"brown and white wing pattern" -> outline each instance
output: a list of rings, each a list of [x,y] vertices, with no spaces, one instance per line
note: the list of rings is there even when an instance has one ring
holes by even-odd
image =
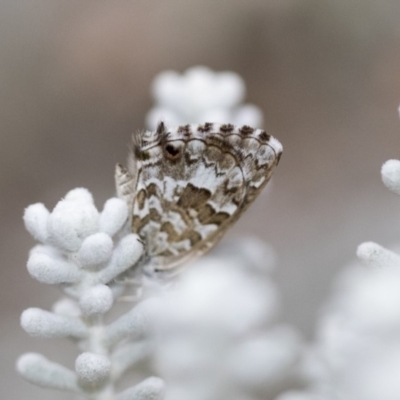
[[[144,269],[149,273],[175,272],[189,260],[197,257],[211,249],[256,197],[269,180],[280,159],[282,147],[278,141],[264,131],[246,126],[238,127],[228,124],[221,124],[188,125],[170,129],[161,122],[155,132],[138,133],[133,137],[132,154],[129,160],[127,170],[117,166],[117,192],[127,200],[131,208],[131,229],[141,237],[145,245],[146,253]]]

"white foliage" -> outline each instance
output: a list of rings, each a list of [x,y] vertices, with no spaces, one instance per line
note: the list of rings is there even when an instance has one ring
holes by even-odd
[[[192,268],[185,273],[184,279],[178,291],[172,292],[167,300],[168,312],[160,316],[160,322],[173,323],[181,325],[190,324],[200,330],[211,325],[216,329],[222,329],[233,335],[241,334],[249,329],[257,327],[260,322],[260,318],[271,319],[275,313],[277,306],[277,294],[276,289],[270,281],[257,279],[230,265],[224,265],[221,260],[209,258],[198,262],[196,268]]]
[[[135,234],[124,234],[124,226],[128,217],[128,208],[125,202],[119,199],[111,199],[106,202],[102,214],[96,210],[92,196],[88,190],[81,188],[70,191],[50,213],[41,203],[26,208],[24,219],[28,231],[43,244],[34,247],[30,253],[27,266],[32,277],[43,283],[59,285],[68,296],[55,303],[52,312],[36,308],[26,309],[21,316],[21,327],[32,336],[44,338],[69,338],[77,342],[83,352],[76,360],[74,371],[52,362],[40,355],[29,353],[22,356],[17,363],[17,369],[24,378],[39,386],[76,392],[89,399],[116,398],[115,385],[124,372],[147,355],[146,346],[130,341],[146,333],[153,314],[156,301],[150,299],[141,303],[121,316],[109,325],[104,325],[103,316],[111,309],[115,297],[122,293],[125,287],[122,281],[118,281],[120,274],[135,266],[142,254],[143,246]],[[162,399],[161,379],[153,378],[125,391],[121,398],[129,399],[131,394],[144,400]]]
[[[90,383],[94,383],[98,384],[103,382],[109,377],[111,369],[111,363],[108,357],[104,355],[87,352],[84,352],[78,356],[75,362],[75,370],[79,378],[83,381]]]
[[[69,337],[78,338],[85,338],[88,333],[85,324],[78,318],[59,315],[37,308],[29,308],[22,313],[21,318],[21,325],[27,333],[33,336],[45,338]]]
[[[261,127],[263,123],[263,115],[257,106],[249,104],[241,105],[245,95],[245,85],[243,79],[237,74],[229,71],[223,72],[215,72],[205,67],[198,66],[189,69],[182,74],[172,71],[165,71],[159,74],[153,81],[153,96],[157,105],[147,113],[146,121],[148,128],[153,130],[161,120],[172,126],[190,123],[202,123],[206,122],[229,123],[236,125],[250,125],[254,127]]]
[[[84,188],[76,188],[69,191],[64,198],[64,200],[75,202],[80,202],[84,204],[89,204],[94,205],[94,200],[92,195],[88,189]]]
[[[78,281],[81,276],[79,268],[74,264],[64,260],[50,256],[41,252],[32,251],[27,264],[27,268],[31,276],[40,282],[48,284],[74,283]]]
[[[316,342],[311,346],[304,364],[304,371],[310,380],[311,388],[324,399],[335,400],[359,399],[366,400],[398,400],[400,391],[400,255],[373,242],[365,242],[358,247],[357,255],[368,268],[357,264],[348,266],[338,278],[332,295],[323,315],[319,321],[316,334]],[[396,160],[389,160],[382,166],[382,179],[387,188],[400,195],[400,162]]]
[[[113,247],[113,242],[110,236],[101,232],[99,232],[87,237],[83,242],[77,254],[78,262],[83,266],[93,266],[101,264],[107,262],[110,258],[112,253]]]
[[[73,196],[69,199],[67,195],[66,198],[58,203],[49,217],[48,224],[49,239],[51,243],[63,250],[73,252],[78,251],[84,239],[90,235],[94,234],[99,228],[99,214],[94,205],[85,198]]]
[[[400,270],[387,269],[379,270],[371,270],[355,265],[346,269],[339,280],[329,304],[329,309],[320,320],[317,329],[317,339],[310,352],[304,369],[311,380],[312,386],[318,389],[321,394],[330,395],[329,399],[347,400],[349,398],[368,400],[396,400],[400,391],[400,313]]]
[[[357,250],[357,256],[369,266],[376,268],[400,268],[400,256],[393,252],[375,243],[371,242],[367,242],[360,244]]]
[[[94,400],[163,400],[165,392],[168,400],[256,400],[262,392],[272,398],[282,387],[283,382],[294,373],[302,345],[295,330],[275,321],[279,308],[279,294],[269,276],[274,258],[271,250],[255,240],[242,239],[239,244],[220,246],[213,257],[201,260],[184,275],[181,282],[172,285],[148,279],[136,268],[133,279],[147,294],[164,293],[161,299],[145,297],[133,308],[106,325],[104,317],[125,289],[124,280],[131,281],[130,273],[143,254],[143,245],[137,235],[127,232],[128,208],[124,200],[115,198],[109,199],[100,213],[96,208],[91,194],[87,189],[79,188],[69,192],[50,213],[40,202],[27,208],[24,217],[26,228],[40,244],[29,254],[28,269],[32,277],[43,283],[58,285],[67,296],[55,303],[51,312],[35,308],[28,309],[21,315],[21,325],[30,335],[42,337],[68,337],[76,342],[82,352],[77,358],[74,371],[32,353],[21,356],[16,368],[25,379],[40,386],[79,393],[84,398]],[[247,90],[241,76],[229,71],[216,73],[206,67],[194,67],[181,74],[171,71],[162,72],[153,82],[153,93],[156,103],[147,116],[148,127],[153,130],[160,120],[172,125],[212,122],[262,127],[263,116],[259,108],[251,104],[242,104]],[[151,377],[117,394],[116,384],[128,369],[150,356],[157,372],[168,381],[168,391],[162,378]],[[318,400],[313,397],[281,398],[281,400]]]
[[[292,328],[276,324],[274,320],[278,309],[278,292],[266,272],[269,268],[260,269],[243,256],[247,250],[242,251],[240,243],[235,246],[237,255],[236,260],[229,256],[231,246],[227,246],[228,253],[220,250],[217,256],[207,256],[185,271],[176,287],[165,293],[154,328],[156,348],[154,354],[154,362],[157,372],[168,381],[166,398],[176,400],[189,398],[193,400],[209,400],[217,398],[241,399],[250,398],[256,391],[273,392],[287,378],[293,373],[298,359],[300,344],[298,336]],[[257,262],[270,263],[272,260],[265,257]]]
[[[130,234],[121,239],[121,240],[114,250],[110,261],[105,268],[98,272],[98,277],[99,283],[108,283],[130,268],[138,261],[142,254],[143,250],[143,245],[136,234]]]
[[[40,354],[34,353],[26,353],[19,358],[17,362],[17,371],[28,381],[39,386],[55,389],[75,392],[79,392],[80,390],[77,384],[77,379],[74,372],[56,363],[50,361]]]
[[[100,231],[105,233],[112,237],[120,230],[121,230],[128,217],[128,209],[126,204],[124,200],[116,198],[113,198],[106,201],[102,212],[100,216]]]
[[[111,289],[106,285],[98,285],[90,288],[80,297],[79,301],[79,305],[81,309],[84,314],[90,316],[90,315],[103,314],[110,310],[113,304],[113,295]]]

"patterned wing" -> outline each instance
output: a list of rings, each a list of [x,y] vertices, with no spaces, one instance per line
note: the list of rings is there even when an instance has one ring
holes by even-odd
[[[281,156],[282,148],[279,142],[264,131],[246,126],[238,127],[228,124],[223,125],[207,123],[203,125],[188,125],[175,128],[167,128],[161,122],[156,131],[137,134],[133,139],[133,154],[129,160],[128,171],[117,167],[117,185],[119,194],[130,202],[132,212],[131,219],[132,231],[138,234],[144,241],[146,250],[145,271],[150,273],[159,272],[175,272],[190,259],[195,258],[211,249],[260,192],[268,181]]]

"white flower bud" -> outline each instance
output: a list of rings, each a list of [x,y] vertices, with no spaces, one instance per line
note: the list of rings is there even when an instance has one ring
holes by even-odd
[[[91,288],[87,289],[81,297],[79,303],[83,313],[86,315],[90,315],[103,314],[110,310],[112,306],[113,302],[113,295],[111,290],[108,286],[104,285],[98,285]]]
[[[76,376],[74,372],[59,364],[50,361],[42,355],[35,353],[27,353],[19,357],[17,364],[17,369],[21,376],[28,381],[34,384],[42,387],[67,391],[71,391],[77,393],[81,391],[78,388]]]
[[[385,162],[382,167],[381,171],[382,179],[386,187],[400,196],[400,160],[391,159]]]
[[[107,233],[111,237],[113,236],[122,228],[128,217],[128,207],[125,201],[121,199],[115,198],[107,200],[101,213],[100,218],[100,231]]]
[[[24,217],[23,217],[26,228],[31,235],[37,240],[43,242],[47,241],[48,235],[47,225],[48,219],[50,214],[46,207],[41,203],[37,203],[29,206],[25,210]]]
[[[67,200],[61,200],[50,215],[48,223],[49,238],[51,242],[63,249],[72,252],[78,251],[84,239],[88,236],[98,231],[99,225],[99,215],[94,205],[86,202],[73,201]]]
[[[85,383],[95,383],[99,384],[105,381],[109,377],[111,368],[111,364],[109,359],[104,355],[86,352],[79,355],[76,360],[75,365],[75,369],[77,374],[81,380]]]
[[[99,282],[106,284],[128,269],[132,267],[138,261],[142,254],[143,250],[143,246],[139,240],[139,237],[135,234],[129,234],[123,238],[115,249],[113,253],[112,257],[107,267],[100,271],[99,270],[98,276]]]
[[[400,271],[400,256],[393,252],[373,242],[365,242],[358,246],[357,252],[357,256],[369,266],[376,268],[398,268]]]
[[[52,246],[48,245],[39,245],[41,244],[34,246],[31,250],[29,255],[36,254],[43,254],[55,259],[59,260],[62,256],[62,255],[58,249]]]
[[[94,205],[93,197],[89,190],[85,188],[77,188],[68,192],[65,197],[65,200],[75,202],[85,203]]]
[[[101,264],[107,262],[110,258],[112,253],[113,247],[113,242],[110,236],[105,233],[100,232],[89,236],[83,241],[82,245],[78,251],[77,258],[79,262],[82,266],[93,266]]]
[[[27,268],[31,276],[43,283],[49,284],[72,283],[76,282],[79,278],[81,273],[76,265],[50,256],[44,253],[37,251],[31,253],[27,263]]]
[[[156,102],[155,106],[147,115],[147,124],[150,129],[155,129],[160,121],[164,121],[167,125],[172,126],[187,123],[203,123],[207,122],[228,123],[239,125],[248,125],[261,128],[263,120],[262,114],[256,106],[250,105],[239,106],[244,98],[246,90],[243,79],[236,73],[228,71],[217,73],[204,66],[196,66],[187,70],[183,74],[179,74],[174,71],[165,71],[161,73],[154,79],[152,91]]]
[[[29,308],[22,313],[21,318],[21,326],[29,335],[36,337],[51,338],[66,337],[83,338],[87,336],[87,329],[83,322],[80,319],[58,315],[38,308]]]

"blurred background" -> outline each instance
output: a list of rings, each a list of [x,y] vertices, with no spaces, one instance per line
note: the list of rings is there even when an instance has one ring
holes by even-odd
[[[400,202],[381,182],[380,167],[387,159],[400,157],[400,123],[397,110],[400,99],[400,2],[393,0],[339,0],[335,1],[305,0],[190,1],[184,0],[118,1],[3,0],[0,5],[0,100],[1,270],[0,274],[1,336],[0,386],[7,389],[8,399],[67,399],[71,396],[43,391],[24,382],[14,371],[15,358],[25,351],[38,351],[57,360],[73,360],[68,351],[74,347],[61,341],[34,341],[19,326],[19,314],[29,306],[48,308],[59,295],[56,289],[44,286],[30,278],[25,266],[28,252],[35,242],[24,229],[21,216],[26,205],[43,201],[50,209],[70,189],[82,186],[91,190],[99,207],[114,194],[114,163],[125,161],[131,133],[144,127],[145,114],[152,105],[150,86],[155,75],[166,68],[181,71],[195,65],[205,65],[217,71],[230,70],[240,73],[247,85],[247,101],[258,105],[264,113],[266,129],[283,143],[284,153],[268,195],[260,197],[231,231],[228,236],[254,235],[270,243],[276,251],[278,261],[275,276],[282,293],[283,319],[297,326],[306,337],[311,337],[316,318],[334,277],[346,263],[354,258],[357,244],[371,239],[387,246],[400,240]]]

